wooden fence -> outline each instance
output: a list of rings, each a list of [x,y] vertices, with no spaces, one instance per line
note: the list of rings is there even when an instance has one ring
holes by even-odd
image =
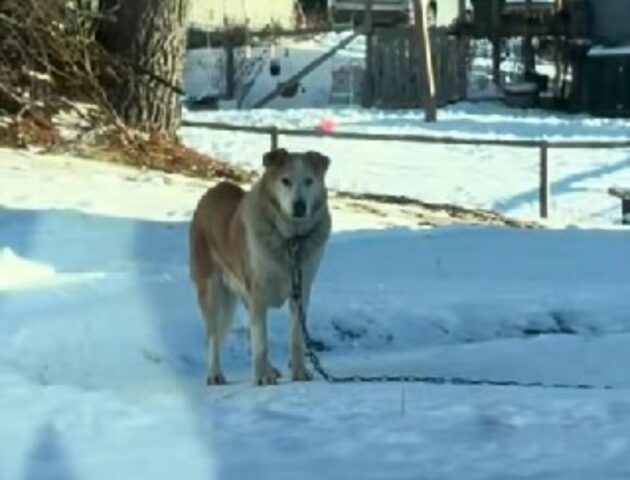
[[[423,82],[419,71],[420,59],[420,50],[417,29],[412,27],[377,28],[367,37],[368,47],[366,52],[367,56],[366,86],[364,94],[364,105],[385,108],[412,108],[421,107],[423,103],[423,92],[427,87]],[[458,61],[465,62],[459,55],[457,39],[449,36],[445,28],[432,28],[430,32],[436,91],[437,106],[443,106],[464,96],[459,76]]]
[[[545,219],[549,217],[550,186],[549,165],[549,157],[548,153],[550,149],[607,149],[630,148],[630,140],[608,141],[552,141],[532,139],[479,139],[411,134],[392,134],[345,132],[334,132],[326,133],[315,130],[299,129],[285,129],[272,126],[249,126],[237,125],[219,122],[199,122],[183,121],[181,126],[186,127],[206,128],[215,130],[232,131],[269,135],[271,149],[279,148],[279,136],[333,138],[331,139],[381,141],[398,141],[434,144],[455,145],[496,146],[537,149],[539,153],[539,209],[540,217]]]

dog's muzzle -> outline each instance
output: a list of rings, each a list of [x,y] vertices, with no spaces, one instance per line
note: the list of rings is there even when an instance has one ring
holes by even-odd
[[[302,199],[298,199],[293,203],[292,208],[292,216],[295,218],[304,218],[306,215],[306,202]]]

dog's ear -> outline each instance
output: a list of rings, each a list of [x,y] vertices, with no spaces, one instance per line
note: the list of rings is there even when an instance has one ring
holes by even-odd
[[[283,148],[278,148],[268,152],[263,155],[263,167],[268,168],[275,166],[282,166],[289,156],[289,152]]]
[[[330,164],[330,158],[318,152],[314,151],[307,152],[308,158],[317,172],[324,175],[328,169]]]

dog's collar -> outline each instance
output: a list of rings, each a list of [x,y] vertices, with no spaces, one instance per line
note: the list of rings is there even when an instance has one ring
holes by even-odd
[[[299,234],[294,235],[288,238],[286,241],[287,244],[290,249],[296,249],[301,247],[307,240],[310,236],[314,229],[312,226],[307,232]]]
[[[287,241],[290,245],[297,244],[301,244],[305,242],[308,238],[310,234],[313,229],[312,229],[307,232],[302,234],[300,234],[294,235],[288,238]]]

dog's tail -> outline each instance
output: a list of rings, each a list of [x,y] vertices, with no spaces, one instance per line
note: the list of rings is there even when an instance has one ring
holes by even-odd
[[[210,255],[209,246],[205,235],[196,215],[195,215],[190,225],[189,238],[189,272],[191,280],[199,286],[207,281],[210,277],[212,273],[211,259]]]

